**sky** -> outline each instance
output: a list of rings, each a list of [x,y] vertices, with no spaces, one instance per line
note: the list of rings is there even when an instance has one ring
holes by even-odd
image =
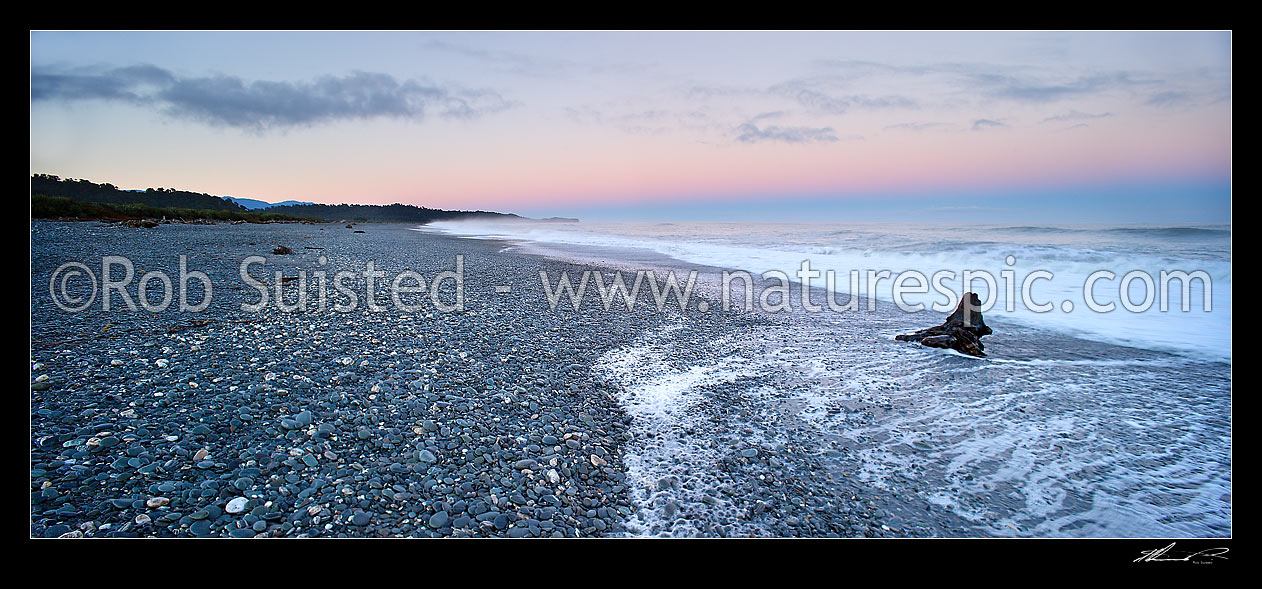
[[[706,32],[563,31],[555,32],[31,31],[30,171],[111,183],[123,188],[166,187],[269,201],[384,204],[399,202],[432,207],[606,220],[954,221],[1198,223],[1231,221],[1231,33],[1227,32],[1007,32],[856,31]]]

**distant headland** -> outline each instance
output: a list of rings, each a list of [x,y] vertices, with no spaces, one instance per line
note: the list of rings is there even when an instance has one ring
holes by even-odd
[[[437,209],[397,203],[388,205],[341,204],[333,205],[289,201],[275,205],[252,199],[239,199],[169,188],[149,188],[143,191],[121,189],[110,183],[96,183],[83,179],[62,178],[47,174],[34,174],[31,178],[31,219],[44,219],[121,221],[164,218],[186,221],[301,222],[336,222],[340,221],[371,222],[424,223],[470,218],[525,219],[517,214],[482,211],[462,211]],[[574,222],[578,220],[553,217],[547,221]],[[249,201],[250,207],[241,205],[238,200]]]

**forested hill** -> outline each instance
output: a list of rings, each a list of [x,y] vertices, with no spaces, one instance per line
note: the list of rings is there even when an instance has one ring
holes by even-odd
[[[149,188],[143,192],[120,189],[109,183],[98,184],[84,179],[63,179],[56,176],[44,174],[34,174],[31,179],[31,194],[53,197],[64,197],[83,202],[126,204],[142,204],[158,208],[175,208],[205,210],[247,211],[246,208],[217,196],[165,188]]]
[[[352,204],[329,205],[321,204],[275,206],[264,209],[266,212],[333,221],[380,222],[401,222],[422,224],[427,222],[473,217],[522,218],[515,214],[480,211],[458,211],[435,209],[395,203],[390,205],[364,205]]]
[[[222,197],[167,188],[150,188],[145,191],[122,190],[109,183],[99,184],[80,179],[64,179],[49,174],[32,175],[31,196],[63,197],[83,202],[122,204],[143,204],[151,207],[244,212],[248,209]],[[472,217],[521,218],[517,215],[482,211],[451,211],[396,203],[389,205],[365,205],[351,204],[331,205],[317,204],[276,206],[256,211],[309,219],[332,221],[425,223],[433,221]]]

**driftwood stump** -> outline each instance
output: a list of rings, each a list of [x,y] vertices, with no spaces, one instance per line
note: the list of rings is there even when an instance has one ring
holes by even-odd
[[[980,308],[980,298],[975,293],[967,292],[964,296],[953,313],[949,316],[943,324],[918,331],[912,334],[897,335],[896,340],[917,342],[930,347],[953,349],[967,355],[982,357],[986,356],[981,337],[992,333],[992,329],[985,325]]]

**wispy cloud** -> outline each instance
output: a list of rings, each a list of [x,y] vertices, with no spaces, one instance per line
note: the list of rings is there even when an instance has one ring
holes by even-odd
[[[749,121],[738,126],[736,130],[739,134],[737,140],[741,142],[752,143],[768,141],[773,142],[802,143],[839,142],[832,127],[779,126],[775,125],[760,127],[756,125],[758,121],[781,116],[781,112],[773,112],[760,114]]]
[[[572,121],[581,125],[594,125],[607,126],[625,132],[638,135],[662,135],[686,131],[701,133],[723,133],[730,129],[732,125],[718,122],[704,109],[677,110],[661,107],[649,107],[637,110],[627,110],[625,104],[611,105],[567,107],[563,110],[565,116]]]
[[[1054,115],[1043,119],[1042,123],[1055,122],[1060,122],[1081,121],[1094,119],[1107,118],[1114,115],[1110,112],[1106,112],[1098,114],[1085,113],[1074,110],[1070,110],[1067,114]]]
[[[947,123],[937,122],[907,122],[888,125],[883,128],[886,130],[900,130],[918,132],[933,128],[949,126]]]
[[[854,108],[873,109],[904,108],[914,108],[918,103],[910,97],[899,95],[883,95],[875,96],[845,91],[850,85],[849,81],[840,78],[824,76],[820,77],[795,79],[774,85],[767,89],[768,94],[792,99],[799,105],[812,112],[831,114],[842,114]]]
[[[1151,96],[1146,102],[1146,104],[1156,106],[1175,106],[1189,103],[1192,99],[1191,93],[1182,91],[1164,91]]]
[[[1099,104],[1101,99],[1167,106],[1178,104],[1189,97],[1176,92],[1186,85],[1197,89],[1220,75],[1217,71],[1156,73],[1138,70],[1082,68],[1063,64],[1035,65],[970,62],[944,62],[908,65],[854,60],[814,60],[814,71],[765,85],[717,84],[692,78],[672,87],[673,94],[696,110],[705,108],[710,120],[720,123],[719,134],[736,127],[741,141],[827,142],[848,139],[832,131],[839,117],[878,111],[917,111],[936,118],[948,111],[1001,112],[1006,104],[1052,104],[1060,108],[1045,112],[1043,123],[1075,123],[1114,116],[1113,112],[1092,111],[1086,104]],[[895,122],[899,118],[885,118],[883,130],[919,133],[931,130],[970,129],[977,131],[1013,127],[1014,121],[993,118],[947,123],[932,121]],[[624,120],[642,110],[679,110],[675,104],[602,106],[606,124],[612,124],[618,111]],[[792,114],[799,126],[791,127],[781,124],[769,126],[748,118],[748,113],[776,109]],[[642,127],[623,124],[618,126],[634,132]],[[710,134],[717,129],[697,129]],[[573,117],[590,121],[592,117]]]
[[[915,99],[908,96],[896,94],[873,95],[853,92],[850,80],[835,76],[817,76],[791,79],[765,87],[743,87],[727,85],[694,84],[678,89],[684,98],[706,100],[716,99],[787,100],[793,105],[814,114],[839,115],[855,109],[868,109],[915,108],[920,105]]]
[[[275,128],[306,126],[337,121],[384,117],[420,120],[429,115],[457,119],[470,119],[509,108],[515,104],[493,91],[456,88],[411,79],[399,80],[385,73],[355,72],[342,76],[324,76],[308,82],[245,80],[236,76],[182,77],[151,64],[118,68],[84,68],[65,70],[48,67],[31,68],[31,102],[47,101],[114,100],[150,107],[172,117],[196,120],[211,125],[259,131]]]
[[[968,96],[993,100],[1038,103],[1098,95],[1119,90],[1133,91],[1169,85],[1169,80],[1143,72],[1120,70],[1067,72],[1037,66],[966,62],[948,62],[919,65],[896,65],[864,61],[842,60],[818,60],[817,65],[832,71],[838,71],[851,80],[866,77],[879,77],[892,80],[897,78],[935,80]]]
[[[1007,124],[1000,121],[982,118],[974,121],[972,125],[972,131],[979,131],[987,128],[1008,127]]]
[[[501,72],[525,76],[544,77],[577,74],[592,74],[625,73],[641,71],[651,66],[635,63],[600,63],[548,58],[520,53],[504,51],[491,51],[464,46],[437,40],[431,40],[421,45],[423,50],[444,52],[482,61],[491,64]]]
[[[1064,99],[1095,95],[1117,89],[1157,85],[1161,81],[1139,76],[1131,72],[1118,71],[1099,74],[1081,75],[1065,79],[1047,78],[1031,75],[973,74],[968,77],[981,91],[992,97],[1024,102],[1050,102]]]

